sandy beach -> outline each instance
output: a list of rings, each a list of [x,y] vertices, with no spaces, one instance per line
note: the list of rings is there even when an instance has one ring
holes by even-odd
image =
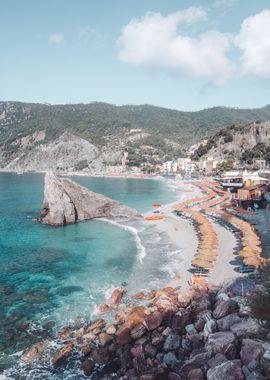
[[[154,225],[161,233],[166,233],[174,244],[178,247],[181,252],[181,260],[179,263],[179,272],[177,273],[178,279],[173,279],[168,285],[173,287],[180,286],[186,291],[189,287],[188,281],[193,274],[189,271],[192,267],[191,262],[194,258],[197,252],[199,241],[194,227],[190,221],[180,217],[173,213],[175,203],[166,205],[161,207],[161,213],[166,215],[166,219],[154,221],[146,221],[147,225]],[[209,284],[218,285],[237,277],[241,274],[235,270],[239,263],[239,258],[235,255],[234,250],[237,244],[237,240],[234,234],[224,226],[209,218],[213,229],[217,236],[218,241],[217,254],[214,267],[209,273]],[[184,192],[181,202],[190,199],[195,198],[202,195],[200,189],[192,185],[194,192]],[[191,185],[184,184],[184,189],[190,191]]]

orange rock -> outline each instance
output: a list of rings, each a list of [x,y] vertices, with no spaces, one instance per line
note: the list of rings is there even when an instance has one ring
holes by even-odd
[[[30,348],[30,349],[23,353],[21,360],[27,363],[30,363],[40,358],[40,357],[48,346],[49,342],[50,341],[47,340],[39,342]]]
[[[111,325],[110,327],[109,325],[106,331],[107,334],[112,335],[116,333],[116,329],[114,325]]]
[[[144,324],[146,318],[149,313],[148,309],[146,307],[142,306],[137,306],[139,307],[135,307],[126,315],[125,320],[125,322],[117,332],[116,334],[117,336],[117,342],[120,344],[125,344],[130,342],[131,340],[131,330],[140,325]]]
[[[141,292],[134,294],[132,297],[132,298],[140,300],[143,299],[147,299],[147,295],[144,293],[142,292]]]
[[[116,288],[113,292],[109,299],[107,300],[106,304],[110,307],[114,307],[120,304],[121,300],[123,296],[126,292],[126,290],[122,288]]]
[[[191,291],[184,294],[180,293],[178,295],[178,303],[181,307],[185,307],[191,303],[194,297],[194,293],[195,292]]]
[[[149,330],[153,330],[160,326],[162,322],[163,318],[162,314],[159,312],[157,311],[149,315],[146,319],[146,324]]]
[[[112,342],[113,338],[112,336],[106,333],[101,333],[99,336],[99,342],[101,346],[106,346],[110,344]]]
[[[177,308],[175,300],[173,300],[169,297],[165,295],[158,296],[160,297],[155,298],[154,302],[153,302],[154,304],[160,312],[175,311],[176,311]]]
[[[126,319],[126,315],[128,315],[124,312],[119,312],[115,314],[115,320],[118,322],[124,322]]]
[[[147,295],[147,299],[151,300],[152,299],[156,297],[157,291],[155,290],[151,290]]]
[[[166,287],[162,289],[162,292],[169,295],[174,295],[174,289],[171,287]]]
[[[131,328],[131,329],[144,322],[146,318],[149,313],[146,307],[142,306],[137,306],[132,309],[131,312],[127,314],[126,319],[125,326]]]
[[[98,313],[102,314],[108,312],[110,309],[110,307],[105,303],[98,306]]]
[[[72,332],[71,328],[69,327],[64,327],[60,330],[59,330],[58,334],[60,338],[64,339],[64,340],[69,338]]]
[[[106,324],[106,322],[102,319],[97,319],[96,321],[90,324],[86,327],[86,332],[91,332],[95,330],[101,330]]]
[[[54,365],[58,363],[69,356],[71,353],[73,349],[73,345],[72,343],[68,343],[57,351],[56,352],[52,358],[52,364]]]

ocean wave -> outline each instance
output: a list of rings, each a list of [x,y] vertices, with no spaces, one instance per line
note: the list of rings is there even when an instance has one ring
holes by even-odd
[[[138,254],[138,260],[142,265],[143,259],[145,257],[146,253],[145,247],[143,245],[139,236],[139,231],[135,227],[124,225],[118,222],[110,220],[105,218],[101,218],[100,220],[110,223],[123,229],[127,231],[133,235],[136,243]]]

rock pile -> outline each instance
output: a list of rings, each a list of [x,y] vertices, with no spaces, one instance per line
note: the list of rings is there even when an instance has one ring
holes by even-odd
[[[82,375],[93,379],[148,380],[204,380],[243,380],[265,380],[270,378],[270,333],[250,317],[242,297],[233,297],[229,292],[227,287],[218,288],[190,290],[187,294],[182,294],[179,289],[167,288],[151,293],[153,297],[147,305],[145,300],[140,300],[141,304],[129,305],[119,304],[113,321],[107,322],[103,319],[99,319],[89,324],[82,325],[75,328],[66,327],[59,331],[58,341],[61,345],[51,356],[52,371],[61,366],[66,366],[68,361],[79,357]],[[40,356],[44,354],[40,342],[37,349],[32,348],[22,356],[22,360],[30,362],[32,352],[34,361],[40,352]],[[146,294],[145,299],[150,297]]]

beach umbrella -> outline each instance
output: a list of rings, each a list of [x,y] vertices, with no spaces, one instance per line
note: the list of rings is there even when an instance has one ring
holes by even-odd
[[[157,203],[153,204],[152,203],[152,207],[161,207],[161,204]]]
[[[241,257],[246,258],[252,257],[256,257],[252,251],[241,251],[237,254]]]
[[[192,265],[200,268],[209,269],[213,267],[213,264],[207,261],[197,258],[192,261]]]
[[[243,278],[237,278],[229,285],[228,290],[235,296],[245,296],[246,294],[251,292],[255,290],[256,286],[254,282],[252,280],[245,277]]]
[[[256,257],[247,257],[249,258],[244,258],[244,260],[243,260],[245,265],[258,267],[262,265],[261,261]]]
[[[203,255],[207,255],[216,256],[216,251],[213,247],[209,247],[207,248],[201,248],[199,249],[199,253]]]
[[[215,261],[215,257],[211,256],[204,255],[200,255],[197,257],[201,260],[204,260],[208,262],[213,263]]]

